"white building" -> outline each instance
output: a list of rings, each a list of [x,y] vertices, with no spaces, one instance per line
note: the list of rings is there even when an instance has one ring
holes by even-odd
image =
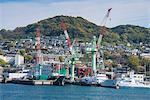
[[[4,60],[6,63],[10,63],[14,61],[15,59],[16,58],[12,57],[0,55],[0,59]]]
[[[9,80],[22,78],[28,75],[28,73],[5,73],[3,74],[5,78],[6,76]]]
[[[134,74],[134,71],[131,71],[130,74],[130,78],[136,82],[144,82],[144,74]]]
[[[3,67],[0,66],[0,74],[4,73],[3,72]]]
[[[22,64],[24,64],[24,57],[18,54],[16,54],[15,57],[15,65],[18,66]]]
[[[144,58],[150,58],[150,53],[144,53],[140,54],[141,57]]]
[[[132,55],[137,55],[138,51],[138,49],[134,49],[131,51]]]

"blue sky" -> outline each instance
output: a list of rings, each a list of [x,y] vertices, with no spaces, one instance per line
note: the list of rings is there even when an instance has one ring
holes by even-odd
[[[149,3],[150,5],[150,0],[0,0],[0,29],[4,28],[7,29],[13,29],[17,27],[20,27],[37,22],[37,21],[41,20],[58,15],[79,16],[83,17],[88,20],[99,25],[100,25],[101,22],[108,8],[112,7],[111,17],[111,21],[110,21],[105,25],[108,27],[114,27],[118,25],[132,24],[146,27],[150,27],[150,10]]]
[[[84,1],[82,0],[0,0],[1,4],[2,3],[15,2],[15,3],[24,2],[33,2],[40,3],[38,2],[42,3],[40,2],[45,3],[49,3],[56,2],[69,1]]]

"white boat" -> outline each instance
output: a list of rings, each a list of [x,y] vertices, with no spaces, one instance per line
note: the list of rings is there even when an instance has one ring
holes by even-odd
[[[119,86],[117,85],[117,81],[113,79],[109,79],[106,73],[99,73],[99,75],[98,73],[96,78],[97,80],[97,84],[101,86],[102,87],[106,87],[117,88],[118,90]],[[112,76],[112,73],[111,74]]]
[[[95,76],[83,77],[81,80],[81,82],[84,82],[88,84],[92,84],[92,83],[96,84],[100,84],[105,81],[108,80],[108,76],[107,78],[106,74],[102,73],[100,73]]]
[[[121,87],[137,87],[150,88],[150,82],[145,82],[144,79],[144,75],[142,74],[134,74],[134,72],[130,72],[129,76],[127,77],[128,76],[123,76],[117,80],[117,84]]]
[[[99,73],[95,76],[85,77],[82,78],[80,82],[83,82],[85,86],[86,85],[95,85],[103,87],[119,88],[117,84],[116,85],[117,81],[115,80],[107,78],[109,77],[105,74],[107,73]]]
[[[97,73],[96,80],[97,78],[97,83],[100,84],[105,81],[109,79],[108,78],[106,74],[104,73],[99,73],[98,75]]]

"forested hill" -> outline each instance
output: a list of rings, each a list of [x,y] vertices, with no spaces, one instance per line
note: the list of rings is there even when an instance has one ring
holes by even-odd
[[[146,43],[150,43],[150,29],[138,26],[130,25],[121,25],[113,28],[111,28],[112,32],[114,32],[120,35],[124,40],[128,40],[128,41],[136,43],[141,42]]]
[[[11,30],[6,30],[4,29],[0,30],[0,39],[13,39],[26,38],[31,36],[35,36],[35,30],[38,25],[39,27],[42,35],[53,36],[51,35],[56,36],[60,34],[63,34],[63,30],[61,29],[60,24],[62,21],[66,24],[70,37],[73,38],[78,34],[78,37],[81,39],[92,39],[90,38],[94,35],[98,36],[100,27],[93,23],[81,17],[62,16],[55,16],[55,17],[42,20],[36,23],[28,25],[25,27],[18,27],[14,30],[10,31]],[[138,26],[130,25],[122,25],[112,28],[106,28],[107,32],[106,32],[104,37],[104,41],[109,43],[120,42],[131,42],[137,43],[141,42],[148,43],[150,42],[150,29]]]

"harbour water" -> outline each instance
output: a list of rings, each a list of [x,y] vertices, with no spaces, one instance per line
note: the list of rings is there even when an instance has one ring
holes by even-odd
[[[0,100],[149,100],[150,98],[150,89],[144,88],[122,88],[118,89],[108,88],[97,87],[79,86],[72,85],[62,86],[35,86],[27,85],[9,84],[0,84]]]

